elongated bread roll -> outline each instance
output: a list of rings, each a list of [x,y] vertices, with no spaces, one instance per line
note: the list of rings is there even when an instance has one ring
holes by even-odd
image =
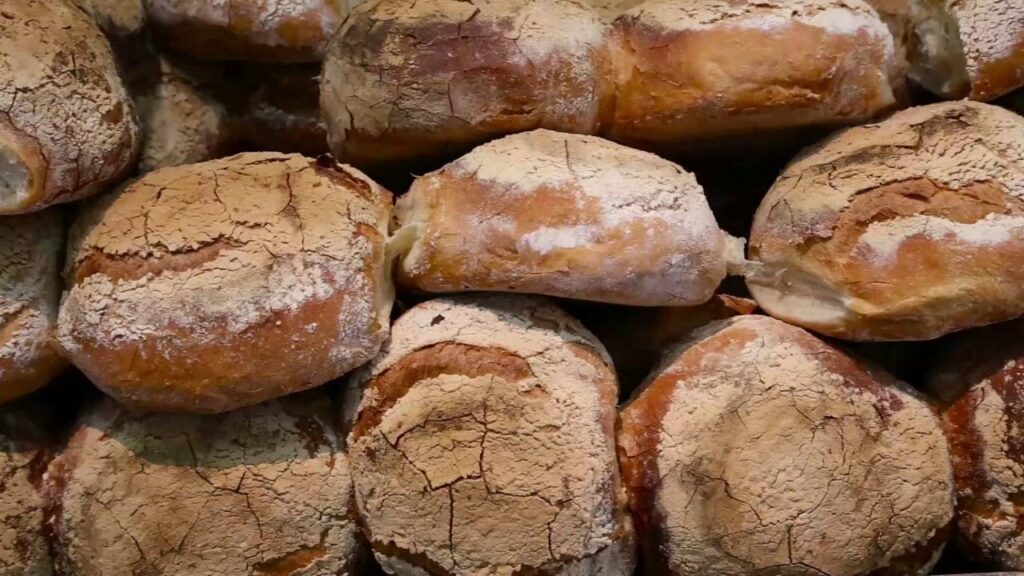
[[[615,456],[616,381],[603,348],[581,325],[547,302],[522,297],[484,296],[433,300],[414,307],[396,321],[389,345],[355,380],[365,391],[348,438],[358,509],[378,560],[388,573],[403,576],[439,575],[546,574],[565,576],[631,576],[634,568],[634,542]]]
[[[408,244],[399,267],[400,280],[416,289],[433,292],[472,290],[523,292],[635,305],[696,305],[708,300],[726,274],[726,250],[732,245],[718,227],[696,178],[678,166],[649,154],[593,137],[539,130],[506,137],[482,146],[440,170],[419,178],[398,204],[398,244]]]
[[[73,229],[66,275],[71,286],[61,308],[58,335],[69,358],[101,389],[133,407],[152,411],[221,412],[323,384],[370,360],[387,336],[393,292],[383,245],[391,209],[390,194],[354,169],[329,161],[272,153],[247,153],[220,160],[155,171],[88,209]]]
[[[766,574],[851,576],[927,574],[943,549],[953,514],[953,480],[949,454],[936,413],[911,389],[886,374],[861,365],[802,330],[764,316],[746,315],[714,323],[699,331],[664,363],[621,411],[620,458],[648,574],[758,576]]]
[[[782,319],[833,336],[856,340],[926,340],[957,330],[1010,319],[1024,314],[1024,268],[1011,264],[1024,257],[1024,182],[1021,160],[1024,156],[1024,118],[1001,108],[967,101],[924,106],[900,112],[881,123],[849,129],[812,148],[788,166],[759,207],[750,238],[750,257],[764,266],[747,280],[752,294],[767,312]]]
[[[361,166],[380,166],[396,161],[451,157],[498,136],[538,128],[593,134],[604,109],[610,105],[610,75],[604,28],[594,11],[579,0],[378,0],[355,9],[331,45],[324,64],[321,103],[329,129],[331,149],[341,160]]]

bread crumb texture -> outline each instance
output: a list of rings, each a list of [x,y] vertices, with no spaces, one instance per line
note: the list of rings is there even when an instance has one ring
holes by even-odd
[[[484,145],[438,171],[418,179],[398,204],[399,221],[416,239],[401,263],[402,275],[416,287],[429,291],[486,290],[517,291],[632,304],[696,305],[708,300],[726,274],[725,241],[696,179],[680,167],[656,156],[593,137],[540,130],[509,136]]]
[[[995,264],[1023,257],[1020,247],[1024,231],[1024,173],[1018,160],[1024,155],[1024,120],[1005,109],[964,101],[929,105],[905,110],[882,122],[848,129],[815,146],[792,162],[771,189],[756,213],[750,241],[750,257],[765,266],[747,280],[754,295],[767,311],[786,320],[840,337],[869,340],[930,339],[958,329],[1010,319],[1024,313],[1024,276],[1014,267]]]
[[[621,412],[620,455],[634,517],[650,570],[667,574],[753,575],[758,574],[811,575],[926,574],[941,553],[953,511],[952,474],[948,450],[936,413],[909,387],[859,364],[801,330],[764,316],[742,316],[709,325],[674,353]]]
[[[198,58],[222,60],[317,61],[322,58],[326,44],[341,24],[351,1],[341,0],[251,0],[243,2],[228,0],[145,0],[147,13],[158,35],[177,50]]]
[[[361,545],[351,510],[352,486],[348,462],[340,438],[331,426],[330,401],[318,392],[273,401],[220,416],[158,415],[132,414],[108,400],[84,415],[64,452],[53,461],[47,474],[48,494],[53,501],[57,562],[62,572],[84,576],[129,576],[137,574],[204,576],[247,574],[258,576],[360,575],[355,568]]]
[[[372,358],[387,335],[392,294],[388,279],[383,244],[390,213],[390,194],[350,167],[294,155],[247,153],[220,160],[155,171],[89,207],[72,230],[66,275],[71,286],[60,311],[58,337],[65,352],[96,384],[124,402],[141,407],[209,412],[221,411],[328,382]]]
[[[973,356],[980,358],[975,365],[952,367],[964,384],[971,386],[944,414],[954,460],[957,484],[957,516],[959,532],[968,552],[976,559],[995,564],[1003,570],[1024,570],[1024,534],[1020,528],[1024,519],[1023,499],[1024,491],[1024,432],[1021,428],[1024,416],[1024,362],[1014,344],[1007,346],[988,340],[983,348],[975,348]]]
[[[59,214],[50,211],[33,214],[0,218],[0,404],[42,387],[66,365],[58,356],[52,343],[61,288],[58,268],[60,255],[63,248],[63,224]]]
[[[635,567],[633,535],[617,467],[614,446],[616,388],[608,357],[594,337],[567,315],[542,300],[501,296],[444,298],[415,306],[395,323],[392,339],[382,354],[360,372],[356,382],[365,383],[365,393],[349,437],[358,508],[377,557],[386,570],[399,575],[630,575]]]
[[[601,106],[603,78],[608,74],[604,27],[592,9],[576,0],[379,0],[357,6],[329,47],[323,73],[321,102],[328,124],[332,150],[341,158],[357,157],[371,161],[385,157],[398,159],[445,152],[433,146],[459,151],[503,134],[542,127],[566,132],[587,133],[595,132]]]
[[[46,464],[48,453],[44,440],[44,435],[30,410],[5,406],[0,408],[0,576],[51,576],[53,572],[45,528],[44,503],[39,484],[41,473]]]
[[[134,162],[140,138],[132,105],[121,81],[109,45],[97,26],[71,2],[44,0],[5,0],[0,13],[0,214],[33,211],[52,204],[74,200],[97,192],[121,178]]]

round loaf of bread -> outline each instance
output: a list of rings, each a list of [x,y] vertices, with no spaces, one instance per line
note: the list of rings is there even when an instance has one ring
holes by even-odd
[[[762,268],[747,278],[750,290],[762,308],[775,317],[837,337],[858,340],[926,340],[960,329],[1011,319],[1024,314],[1024,268],[1011,264],[1024,256],[1024,173],[1019,159],[1024,158],[1024,119],[1002,108],[964,101],[923,106],[900,112],[881,123],[845,130],[808,151],[788,166],[758,208],[750,238],[750,258],[762,263]]]
[[[606,132],[611,139],[646,148],[705,149],[708,145],[733,147],[747,139],[777,143],[779,133],[796,133],[803,128],[859,123],[895,106],[902,91],[902,75],[892,35],[874,10],[860,0],[687,0],[649,0],[624,13],[614,23],[611,46],[615,66],[616,90],[614,114]]]
[[[430,158],[450,158],[497,136],[538,128],[580,133],[595,133],[604,108],[610,107],[611,79],[604,28],[595,12],[581,0],[381,0],[356,7],[329,48],[323,71],[321,104],[328,126],[332,152],[344,161],[370,166]]]
[[[0,576],[52,576],[53,571],[46,529],[45,508],[41,483],[44,470],[50,454],[48,436],[44,429],[45,423],[39,421],[39,407],[34,404],[19,403],[0,407]]]
[[[330,402],[324,394],[313,392],[242,409],[223,416],[135,414],[108,400],[86,412],[63,452],[51,463],[47,477],[58,569],[64,574],[83,576],[158,574],[166,576],[217,576],[226,575],[305,576],[312,575],[363,576],[359,563],[366,555],[353,514],[351,474],[342,439],[331,424]]]
[[[322,59],[326,45],[345,17],[351,0],[239,0],[215,2],[208,0],[144,0],[150,22],[159,39],[174,50],[198,59],[288,62],[312,62]]]
[[[620,459],[647,573],[678,575],[813,575],[850,576],[927,574],[943,549],[953,515],[953,482],[949,454],[937,415],[916,393],[890,376],[859,364],[802,330],[764,316],[746,315],[710,324],[677,350],[622,409],[619,437]]]
[[[957,493],[957,524],[960,543],[969,556],[985,565],[1007,570],[1024,570],[1024,511],[1019,503],[1024,490],[1024,340],[1024,325],[1020,321],[984,329],[982,338],[961,337],[932,377],[932,387],[945,392],[965,391],[943,414],[953,459]]]
[[[93,21],[74,5],[63,0],[4,0],[0,20],[0,107],[5,113],[0,116],[0,214],[31,212],[56,203],[67,202],[98,192],[116,181],[132,168],[140,138],[132,105],[121,81],[109,44]]]
[[[443,168],[418,179],[398,203],[397,214],[400,225],[395,243],[406,250],[399,266],[399,280],[417,289],[432,292],[471,290],[523,292],[635,305],[697,305],[709,299],[726,274],[727,238],[718,228],[699,184],[691,174],[669,161],[594,137],[538,130],[509,136],[484,145]]]
[[[59,262],[63,247],[63,222],[59,214],[51,210],[33,214],[0,218],[0,405],[29,393],[45,385],[65,368],[66,363],[57,353],[53,340],[61,291]]]
[[[132,407],[153,411],[220,412],[323,384],[368,361],[386,338],[393,295],[383,243],[390,215],[390,194],[355,170],[325,158],[317,161],[295,155],[249,153],[204,163],[156,171],[90,207],[72,229],[66,274],[70,288],[61,308],[57,335],[66,354],[97,386]]]
[[[479,576],[499,574],[547,574],[567,576],[630,576],[634,568],[634,543],[615,455],[616,385],[609,359],[600,344],[574,320],[545,301],[521,297],[487,296],[433,300],[414,307],[396,321],[391,340],[380,355],[355,377],[365,390],[348,441],[359,512],[377,558],[387,573],[399,576]]]

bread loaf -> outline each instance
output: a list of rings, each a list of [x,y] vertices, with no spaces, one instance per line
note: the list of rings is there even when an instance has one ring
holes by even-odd
[[[794,133],[803,128],[859,123],[896,106],[904,86],[892,35],[874,10],[860,0],[793,0],[789,1],[725,0],[648,0],[624,13],[614,23],[611,48],[615,64],[615,108],[606,133],[611,139],[640,147],[703,150],[708,146],[735,146],[767,138],[776,146],[780,134]]]
[[[352,487],[348,461],[340,438],[331,424],[330,404],[325,396],[314,392],[250,407],[221,416],[134,414],[107,401],[85,413],[65,450],[53,461],[47,474],[58,565],[61,573],[88,576],[155,574],[167,576],[212,576],[250,574],[272,576],[326,575],[361,576],[361,555],[364,550],[351,510]]]
[[[53,572],[45,523],[45,508],[40,484],[50,453],[49,435],[45,430],[46,423],[40,421],[40,406],[24,402],[0,407],[0,576],[51,576]]]
[[[726,237],[719,229],[694,176],[668,161],[597,138],[539,130],[509,136],[479,147],[458,160],[417,180],[398,204],[397,244],[408,243],[399,267],[399,279],[416,289],[433,292],[472,290],[524,292],[635,305],[697,305],[709,299],[726,273]]]
[[[858,340],[925,340],[953,331],[1024,315],[1024,268],[1011,264],[1024,256],[1024,179],[1018,159],[1024,157],[1024,119],[1004,109],[966,101],[925,106],[903,111],[878,124],[848,129],[812,148],[788,166],[759,207],[750,238],[750,257],[764,265],[747,283],[761,307],[774,316],[837,337]]]
[[[58,356],[56,348],[52,342],[61,290],[59,264],[63,241],[63,224],[60,215],[52,210],[34,214],[0,218],[0,405],[44,386],[64,369],[66,362]]]
[[[212,2],[208,0],[144,0],[152,27],[160,40],[175,50],[199,59],[286,62],[313,62],[321,59],[326,45],[348,12],[349,0],[237,0],[225,2]]]
[[[1021,438],[1021,427],[1024,422],[1024,408],[1020,401],[1024,388],[1024,326],[1019,321],[987,328],[977,335],[964,334],[944,358],[932,379],[932,387],[951,397],[956,392],[962,392],[943,415],[952,452],[957,492],[957,525],[961,547],[975,560],[1001,570],[1024,570],[1024,516],[1019,505],[1019,496],[1024,490],[1024,445]]]
[[[31,212],[56,203],[67,202],[98,192],[119,179],[131,168],[138,150],[139,132],[131,103],[119,77],[111,50],[105,38],[88,16],[69,2],[50,0],[4,0],[0,28],[0,109],[5,112],[0,118],[0,214]]]
[[[383,0],[367,3],[355,9],[329,47],[323,70],[321,105],[328,125],[331,149],[342,160],[359,165],[376,166],[425,158],[449,158],[500,135],[538,128],[580,133],[595,133],[602,110],[611,105],[610,73],[604,28],[594,11],[579,0],[508,0],[501,2],[478,0]]]
[[[801,330],[764,316],[748,315],[717,322],[701,330],[673,354],[621,411],[619,439],[620,460],[647,573],[679,575],[916,575],[926,575],[941,553],[953,514],[952,474],[948,450],[936,414],[911,389],[885,374],[859,364]]]
[[[156,171],[90,207],[72,231],[66,276],[71,287],[60,310],[59,339],[68,357],[99,387],[129,406],[153,411],[220,412],[316,386],[338,377],[371,358],[387,335],[392,294],[383,240],[390,216],[390,194],[355,170],[324,158],[320,162],[299,156],[270,153],[249,153],[204,163]]]
[[[357,505],[377,558],[387,573],[403,576],[437,575],[546,574],[569,576],[628,576],[634,572],[633,538],[616,463],[614,444],[616,381],[603,347],[580,325],[549,303],[520,297],[484,296],[433,300],[414,307],[396,321],[389,345],[356,379],[366,390],[348,438]]]

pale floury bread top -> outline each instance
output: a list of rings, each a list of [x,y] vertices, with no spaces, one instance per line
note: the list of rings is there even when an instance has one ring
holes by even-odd
[[[391,209],[390,194],[350,167],[289,154],[247,153],[215,161],[158,170],[88,208],[72,229],[67,272],[70,289],[61,309],[58,340],[73,362],[95,383],[124,402],[154,410],[218,412],[326,383],[371,358],[387,335],[392,291],[383,245]]]
[[[0,107],[5,113],[0,122],[0,214],[31,212],[53,204],[67,202],[104,190],[121,179],[132,166],[138,150],[140,136],[133,109],[106,39],[89,17],[70,2],[49,0],[4,0],[4,14],[0,21]]]
[[[355,383],[366,390],[348,438],[357,502],[379,562],[392,574],[414,576],[426,573],[470,576],[525,573],[574,575],[628,576],[635,566],[633,538],[615,457],[614,436],[616,389],[613,371],[601,346],[580,324],[551,304],[536,298],[488,295],[438,299],[415,306],[396,321],[391,341],[377,358],[357,375]]]
[[[1014,318],[1024,313],[1024,271],[1013,263],[1024,257],[1024,179],[1019,158],[1024,157],[1024,119],[1002,108],[964,101],[911,108],[880,123],[845,130],[805,152],[788,166],[763,201],[755,217],[750,240],[750,258],[764,265],[747,280],[753,294],[765,311],[783,319],[838,337],[860,340],[915,340],[935,338],[948,332]]]
[[[439,170],[419,178],[399,202],[397,244],[407,244],[399,269],[401,279],[413,288],[434,292],[469,290],[522,292],[637,305],[694,305],[707,301],[726,274],[726,250],[733,245],[718,228],[697,179],[682,168],[657,156],[593,137],[539,130],[510,136],[486,144]]]

